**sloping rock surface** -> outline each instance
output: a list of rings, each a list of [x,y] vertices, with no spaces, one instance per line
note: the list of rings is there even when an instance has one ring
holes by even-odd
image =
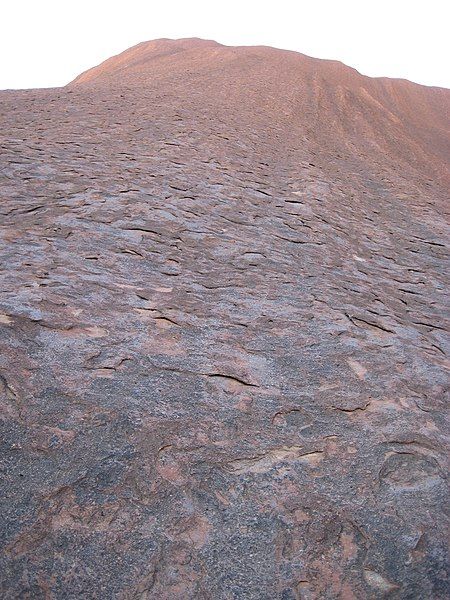
[[[1,598],[186,599],[291,599],[444,598],[446,594],[445,439],[444,408],[448,382],[448,225],[448,91],[397,80],[369,79],[342,64],[269,48],[232,48],[201,40],[161,40],[141,44],[81,75],[67,88],[1,92],[0,311],[1,486]]]

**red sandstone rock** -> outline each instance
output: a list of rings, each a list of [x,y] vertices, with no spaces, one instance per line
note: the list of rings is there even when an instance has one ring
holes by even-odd
[[[0,405],[2,417],[2,527],[1,589],[3,598],[291,599],[444,598],[446,587],[444,402],[448,383],[447,286],[448,91],[391,79],[370,79],[341,64],[270,48],[232,48],[201,40],[160,40],[141,44],[79,76],[68,88],[1,92],[0,365]]]

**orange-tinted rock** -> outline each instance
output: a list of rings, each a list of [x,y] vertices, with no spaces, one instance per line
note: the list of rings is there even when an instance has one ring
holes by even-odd
[[[1,92],[0,311],[0,399],[2,475],[0,587],[4,598],[120,598],[215,599],[440,598],[445,596],[445,401],[449,350],[446,318],[448,271],[446,208],[448,201],[448,91],[397,80],[367,78],[342,64],[269,48],[232,48],[201,40],[161,40],[141,44],[81,75],[66,88]]]

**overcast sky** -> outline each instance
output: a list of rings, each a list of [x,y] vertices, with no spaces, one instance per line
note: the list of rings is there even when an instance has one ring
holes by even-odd
[[[341,60],[366,75],[400,77],[428,85],[450,87],[449,48],[448,35],[450,4],[449,0],[273,0],[122,0],[2,0],[0,14],[0,89],[13,88],[48,87],[64,85],[81,72],[139,42],[156,38],[203,37],[230,45],[267,45],[298,51],[315,57]]]

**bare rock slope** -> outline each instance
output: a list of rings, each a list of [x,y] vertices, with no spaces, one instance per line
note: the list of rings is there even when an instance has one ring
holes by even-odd
[[[265,47],[227,47],[204,40],[159,40],[139,45],[83,74],[65,88],[0,92],[1,137],[0,267],[1,533],[0,586],[2,598],[187,599],[291,599],[444,598],[446,594],[446,448],[444,410],[448,381],[448,131],[449,91],[391,79],[370,79],[341,64]]]

